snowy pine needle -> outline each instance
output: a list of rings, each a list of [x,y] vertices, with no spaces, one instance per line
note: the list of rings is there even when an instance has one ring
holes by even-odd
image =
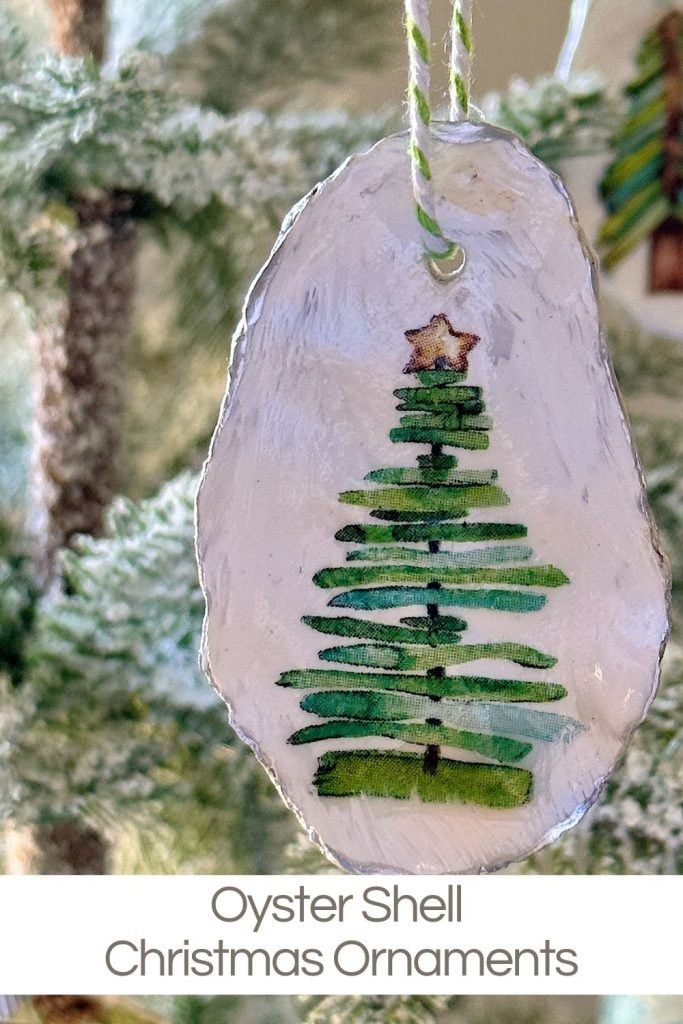
[[[484,101],[483,108],[486,119],[518,134],[538,157],[552,165],[563,159],[596,153],[607,150],[610,138],[618,123],[623,104],[619,99],[612,96],[604,80],[594,73],[571,77],[566,83],[549,75],[530,82],[519,79],[513,80],[506,91],[491,94]]]
[[[454,998],[446,996],[345,996],[303,997],[302,1001],[305,1011],[305,1024],[431,1024],[447,1011]]]
[[[77,231],[70,203],[78,193],[121,191],[141,197],[135,215],[143,219],[171,214],[175,223],[187,220],[216,200],[248,222],[261,217],[274,200],[282,212],[352,151],[371,145],[396,116],[388,113],[356,119],[342,113],[295,113],[270,117],[251,109],[228,117],[189,103],[174,90],[159,58],[145,53],[130,54],[112,71],[102,70],[92,62],[29,46],[6,16],[0,16],[0,233],[3,254],[0,276],[30,296],[32,274],[38,287],[46,286],[46,271],[55,270],[65,230]]]

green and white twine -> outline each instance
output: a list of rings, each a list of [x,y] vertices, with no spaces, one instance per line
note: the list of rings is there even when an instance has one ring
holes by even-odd
[[[472,0],[454,0],[451,36],[451,53],[449,73],[450,115],[451,121],[465,120],[469,117],[472,61]]]
[[[418,221],[423,231],[425,256],[434,275],[448,280],[464,267],[464,252],[459,244],[445,236],[437,218],[431,163],[431,127],[432,115],[430,99],[431,70],[429,0],[405,0],[410,74],[408,94],[409,98],[411,174]],[[451,121],[465,120],[469,113],[472,47],[472,0],[454,0],[453,10],[451,58],[449,84]],[[462,263],[456,272],[441,274],[435,262],[452,259],[459,251],[462,255]]]

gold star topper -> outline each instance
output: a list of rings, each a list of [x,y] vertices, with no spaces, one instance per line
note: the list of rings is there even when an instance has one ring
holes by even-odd
[[[447,317],[443,313],[432,317],[428,324],[420,328],[406,331],[404,336],[413,347],[411,357],[403,372],[412,373],[421,371],[450,369],[460,372],[468,372],[468,354],[479,341],[480,337],[474,334],[455,331]]]

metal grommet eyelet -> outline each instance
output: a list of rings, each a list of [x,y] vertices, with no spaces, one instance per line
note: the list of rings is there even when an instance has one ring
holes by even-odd
[[[458,246],[452,256],[449,256],[442,259],[430,258],[427,262],[428,268],[431,274],[437,281],[444,282],[449,282],[454,280],[462,274],[467,264],[467,254],[462,246]]]

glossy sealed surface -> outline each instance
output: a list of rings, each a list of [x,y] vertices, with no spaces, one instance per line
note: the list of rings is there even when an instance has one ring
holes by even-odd
[[[211,678],[230,706],[233,724],[254,749],[314,837],[345,866],[362,871],[448,872],[491,870],[532,851],[579,817],[596,794],[653,695],[667,623],[665,574],[645,508],[641,480],[600,337],[592,268],[560,183],[513,138],[483,125],[441,128],[433,155],[441,224],[468,249],[467,269],[455,283],[436,282],[425,269],[413,213],[404,136],[393,137],[348,164],[299,207],[251,293],[234,353],[230,387],[200,492],[198,548],[208,608],[203,655]]]

